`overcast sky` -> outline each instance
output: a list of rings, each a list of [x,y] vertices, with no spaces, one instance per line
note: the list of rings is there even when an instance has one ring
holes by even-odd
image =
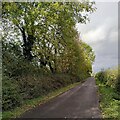
[[[105,68],[110,68],[118,65],[118,3],[116,2],[97,2],[96,5],[97,9],[95,13],[93,13],[90,17],[90,23],[84,24],[83,25],[79,24],[77,25],[78,29],[78,30],[81,34],[81,36],[82,40],[89,44],[93,49],[95,52],[96,57],[95,61],[93,65],[93,71],[96,72],[102,69],[102,68],[107,69]]]

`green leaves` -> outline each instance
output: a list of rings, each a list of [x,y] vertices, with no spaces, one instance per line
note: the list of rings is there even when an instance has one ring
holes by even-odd
[[[88,20],[88,16],[89,12],[92,12],[96,9],[93,7],[94,3],[86,1],[82,2],[44,2],[46,3],[40,2],[31,2],[26,3],[22,2],[16,3],[17,2],[7,3],[3,3],[3,18],[8,19],[8,21],[10,21],[20,30],[22,39],[23,39],[23,46],[21,47],[23,50],[23,55],[26,59],[31,61],[33,59],[37,58],[37,62],[39,63],[41,67],[45,67],[52,71],[53,72],[63,72],[72,74],[80,74],[79,69],[83,67],[84,70],[87,71],[87,69],[91,69],[91,65],[94,60],[94,54],[91,47],[82,42],[78,42],[77,38],[78,34],[75,28],[76,21],[77,22],[84,23]]]

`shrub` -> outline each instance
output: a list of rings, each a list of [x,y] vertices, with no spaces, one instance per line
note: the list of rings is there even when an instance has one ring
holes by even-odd
[[[51,75],[29,75],[23,76],[20,78],[19,78],[18,82],[19,80],[19,84],[22,96],[23,96],[23,99],[29,99],[40,96],[47,94],[51,91],[55,90],[68,85],[77,81],[76,77],[70,76],[71,75],[59,74],[55,74]]]
[[[107,80],[106,79],[106,72],[105,71],[101,71],[96,74],[96,78],[101,82],[105,84]]]
[[[118,92],[120,96],[120,73],[119,73],[117,78],[116,89]]]
[[[105,85],[110,87],[115,88],[117,83],[117,77],[118,73],[117,69],[107,69],[109,70],[99,72],[96,74],[96,78],[100,81],[101,81],[101,83],[105,84]]]
[[[118,68],[114,69],[109,69],[105,71],[98,72],[96,75],[96,77],[100,82],[101,80],[101,83],[105,84],[107,86],[115,89],[115,91],[116,89],[119,94],[120,92],[120,77],[119,68],[117,69]]]
[[[10,77],[4,76],[3,75],[3,79],[2,86],[3,86],[2,93],[3,94],[2,97],[3,110],[8,110],[20,105],[22,102],[22,96],[21,96],[18,84],[15,80],[8,78]]]

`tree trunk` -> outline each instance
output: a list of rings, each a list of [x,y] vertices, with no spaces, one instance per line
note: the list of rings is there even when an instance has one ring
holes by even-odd
[[[49,62],[49,66],[52,73],[54,73],[54,70],[51,64],[51,62]]]
[[[23,42],[23,54],[26,60],[27,59],[29,61],[31,61],[33,58],[33,56],[31,52],[32,52],[32,49],[35,39],[33,35],[28,35],[28,37],[26,36],[24,28],[23,28],[22,32]]]

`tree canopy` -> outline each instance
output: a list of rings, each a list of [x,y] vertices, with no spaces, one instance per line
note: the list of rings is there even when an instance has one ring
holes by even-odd
[[[31,3],[26,3],[22,2],[22,3],[17,2],[7,3],[3,3],[3,9],[2,13],[3,21],[5,24],[7,21],[8,27],[10,24],[10,28],[12,25],[13,31],[17,33],[15,34],[21,34],[22,40],[21,48],[25,59],[29,60],[30,61],[37,57],[39,63],[40,63],[41,67],[49,66],[50,70],[53,72],[57,69],[56,67],[58,57],[62,57],[65,51],[71,47],[78,35],[77,30],[76,32],[75,26],[76,22],[85,23],[88,19],[88,13],[90,12],[94,12],[95,8],[93,7],[94,3],[95,2],[89,2],[85,1],[87,2],[83,2],[77,3],[78,2],[73,3],[65,2],[48,2],[44,3],[40,2],[41,3],[35,2]],[[87,48],[88,51],[85,51],[89,53],[90,48]]]

